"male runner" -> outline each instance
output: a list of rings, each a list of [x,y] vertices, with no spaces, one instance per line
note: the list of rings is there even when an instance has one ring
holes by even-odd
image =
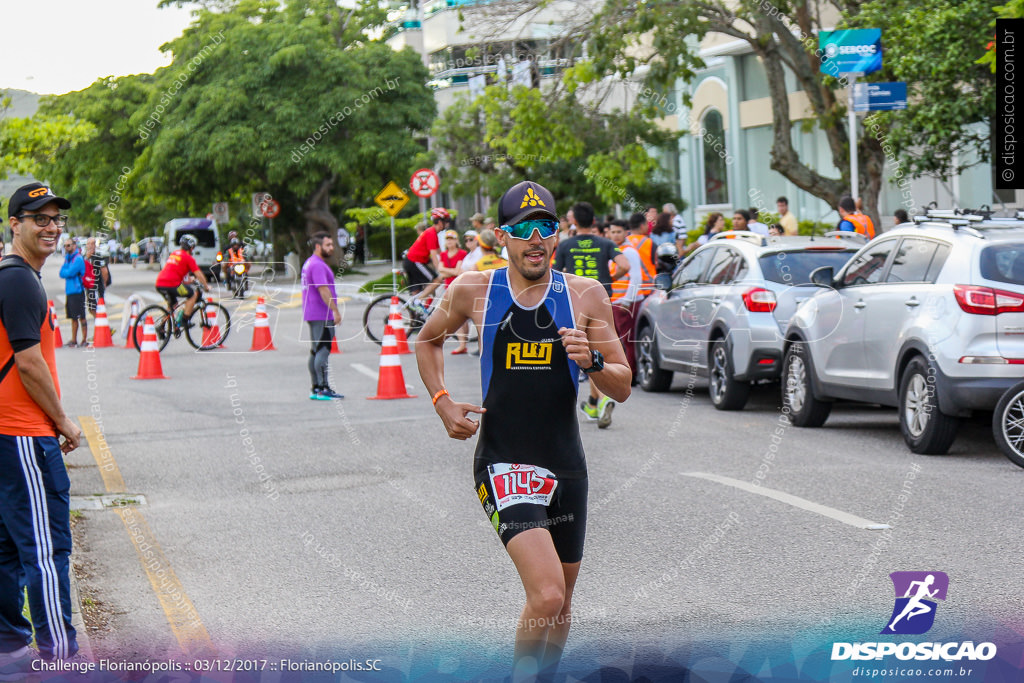
[[[600,235],[594,221],[594,209],[588,202],[580,202],[573,206],[572,210],[577,226],[577,234],[558,243],[553,266],[555,270],[570,272],[578,276],[597,280],[610,298],[612,292],[612,280],[609,264],[614,263],[618,277],[624,277],[630,270],[629,262],[614,243]],[[600,430],[610,426],[614,401],[601,393],[592,380],[588,400],[580,403],[580,409],[589,421],[596,421]]]
[[[553,675],[567,638],[571,617],[571,600],[581,561],[585,534],[588,479],[575,408],[579,369],[587,372],[604,392],[621,402],[630,395],[630,372],[616,336],[606,289],[595,280],[550,270],[558,225],[553,195],[540,185],[526,180],[507,191],[499,202],[499,240],[508,248],[509,266],[492,271],[461,274],[447,290],[438,308],[421,329],[416,351],[421,376],[450,437],[464,441],[481,429],[474,460],[475,485],[478,497],[518,571],[527,597],[516,634],[513,681],[539,674]],[[442,344],[469,318],[480,329],[483,407],[456,401],[445,388]],[[467,417],[471,412],[483,415],[479,423]]]

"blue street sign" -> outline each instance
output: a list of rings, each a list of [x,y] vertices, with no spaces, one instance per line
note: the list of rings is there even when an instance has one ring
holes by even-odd
[[[845,74],[865,74],[880,70],[882,65],[881,29],[852,29],[819,33],[819,45],[821,56],[820,72],[836,77]]]
[[[853,92],[854,108],[857,112],[898,110],[907,109],[907,82],[888,82],[886,83],[855,83]]]

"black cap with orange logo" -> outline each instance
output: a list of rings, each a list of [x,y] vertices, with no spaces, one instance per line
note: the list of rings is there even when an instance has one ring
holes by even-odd
[[[27,210],[31,211],[39,208],[51,202],[55,202],[60,209],[71,209],[71,202],[65,198],[55,195],[49,187],[37,182],[21,186],[11,197],[8,206],[8,217],[14,217],[20,215],[22,211]]]
[[[551,192],[542,186],[532,181],[524,181],[510,188],[500,199],[498,211],[498,226],[513,225],[532,215],[557,220],[557,216],[555,212],[555,200]]]

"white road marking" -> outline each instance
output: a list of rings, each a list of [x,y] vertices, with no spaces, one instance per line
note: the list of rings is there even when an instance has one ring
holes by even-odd
[[[807,511],[813,512],[861,529],[875,530],[890,529],[889,525],[879,523],[804,499],[788,493],[755,485],[749,482],[710,473],[698,472],[682,472],[684,476],[704,479],[770,498]]]
[[[370,378],[376,382],[378,379],[378,374],[361,363],[351,363],[350,367],[360,373]],[[406,389],[414,389],[413,385],[406,384]]]

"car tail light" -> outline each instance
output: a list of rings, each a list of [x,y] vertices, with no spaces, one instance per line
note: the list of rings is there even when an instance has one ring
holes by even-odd
[[[742,296],[744,304],[748,311],[770,313],[774,311],[777,303],[775,295],[772,291],[762,288],[751,288],[744,292]]]
[[[954,285],[954,291],[955,297],[962,310],[968,313],[983,315],[997,315],[1002,313],[1019,312],[1024,312],[1024,295],[1009,291],[995,289],[987,287],[964,285]]]
[[[984,365],[1024,365],[1024,359],[1012,358],[1006,358],[999,356],[965,356],[958,359],[961,364]]]

